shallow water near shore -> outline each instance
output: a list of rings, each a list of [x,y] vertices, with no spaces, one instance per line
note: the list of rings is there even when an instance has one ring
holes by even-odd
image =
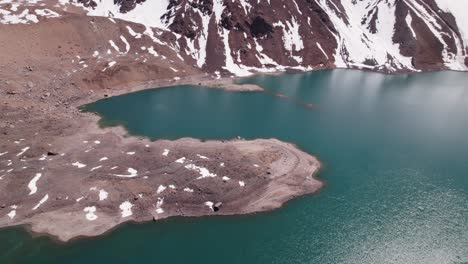
[[[152,139],[191,137],[206,139],[229,139],[239,136],[248,139],[271,137],[296,144],[302,149],[318,157],[325,165],[318,177],[328,183],[320,193],[294,200],[281,209],[268,213],[245,216],[197,218],[176,218],[154,223],[125,225],[100,238],[80,240],[65,244],[59,244],[46,237],[33,237],[20,227],[0,231],[0,263],[357,263],[447,263],[460,264],[468,262],[468,73],[446,72],[393,76],[350,70],[335,70],[300,74],[285,74],[277,76],[256,76],[239,82],[263,86],[267,92],[235,93],[214,89],[184,86],[143,91],[102,100],[86,107],[87,111],[97,112],[103,116],[102,126],[123,124],[131,134],[146,136]]]

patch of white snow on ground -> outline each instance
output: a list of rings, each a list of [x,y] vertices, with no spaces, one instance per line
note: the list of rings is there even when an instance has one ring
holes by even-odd
[[[183,191],[191,193],[195,192],[194,191],[193,189],[186,187],[186,189],[185,187]]]
[[[163,22],[161,18],[166,12],[169,4],[169,0],[161,0],[147,1],[143,4],[136,4],[135,8],[125,13],[120,13],[120,5],[116,4],[114,0],[100,0],[99,4],[94,8],[86,8],[89,16],[99,16],[106,17],[113,16],[111,17],[142,24],[152,27],[166,28],[166,23]]]
[[[91,172],[101,168],[103,166],[98,166],[94,167],[90,170]]]
[[[41,178],[42,174],[43,173],[36,173],[35,177],[28,183],[28,187],[30,190],[29,196],[30,195],[32,195],[36,193],[37,191],[37,187],[36,185],[38,180]]]
[[[328,61],[329,58],[327,54],[322,47],[320,43],[316,42],[317,47],[318,47],[325,56],[327,59]]]
[[[120,204],[119,208],[121,209],[121,217],[124,218],[131,216],[133,214],[131,209],[133,206],[133,204],[128,201],[126,201],[121,204]]]
[[[96,209],[96,207],[95,206],[91,206],[89,207],[85,207],[83,211],[87,213],[86,214],[85,216],[88,221],[93,221],[97,219],[98,218],[96,214],[95,215]]]
[[[16,210],[12,210],[6,215],[11,219],[13,219],[16,215]]]
[[[55,17],[59,17],[61,16],[57,13],[49,9],[37,9],[36,8],[35,13],[40,16],[50,18]]]
[[[29,13],[29,9],[25,8],[20,14],[13,14],[9,11],[1,9],[0,10],[0,14],[2,14],[4,18],[0,18],[0,24],[27,24],[32,22],[33,23],[37,23],[39,22],[36,15],[35,14],[31,14]],[[0,4],[4,2],[0,2],[0,3]]]
[[[468,6],[468,1],[464,0],[436,0],[437,5],[443,10],[451,13],[454,17],[456,21],[457,26],[461,34],[464,41],[465,47],[468,47],[468,18],[467,14]]]
[[[104,191],[106,190],[101,189],[99,192],[99,200],[102,201],[107,199],[108,197],[108,192]]]
[[[239,181],[239,183],[240,187],[244,187],[245,186],[245,182],[243,181]]]
[[[170,151],[169,149],[164,149],[163,153],[161,154],[164,156],[168,156],[168,155]]]
[[[109,43],[117,52],[122,53],[119,48],[115,43],[113,40],[109,40]]]
[[[72,163],[72,167],[73,166],[80,168],[83,168],[87,166],[87,165],[81,163],[77,161],[78,162]]]
[[[208,157],[198,154],[197,153],[197,157],[198,157],[202,159],[210,159]]]
[[[166,190],[167,187],[163,185],[160,185],[157,190],[157,194],[159,194]]]
[[[185,162],[186,158],[184,157],[181,158],[175,161],[177,163],[179,163],[183,164]]]
[[[275,23],[274,26],[279,26],[283,28],[283,43],[286,50],[290,52],[290,56],[299,63],[303,62],[302,61],[302,57],[293,55],[293,52],[296,51],[296,52],[300,51],[304,48],[304,44],[303,43],[302,38],[299,32],[299,25],[296,20],[292,17],[291,22],[286,20],[286,26],[281,22]]]
[[[124,42],[126,50],[125,53],[128,53],[130,49],[130,45],[126,39],[122,34],[120,37],[120,39]]]
[[[213,207],[214,203],[210,201],[208,201],[204,203],[205,205],[209,207],[213,212],[214,210],[214,208]]]
[[[132,178],[138,176],[138,171],[132,168],[128,168],[128,173],[130,173],[126,175],[118,174],[113,174],[113,176],[121,177],[126,178]]]
[[[412,26],[412,19],[411,14],[409,11],[405,19],[405,20],[414,38],[417,39],[416,33],[415,32]]]
[[[20,152],[15,156],[20,156],[24,154],[24,153],[30,149],[30,147],[26,147],[22,149],[21,152]]]
[[[159,55],[155,50],[153,46],[152,46],[147,49],[148,53],[154,56],[154,57],[158,57]]]
[[[104,72],[108,69],[112,67],[116,64],[116,61],[112,61],[108,63],[104,69],[102,69],[102,72]]]
[[[194,164],[189,164],[184,167],[187,169],[192,170],[198,172],[201,176],[196,179],[201,179],[209,177],[213,177],[212,178],[217,176],[217,174],[213,173],[212,173],[206,168],[198,166]]]
[[[163,213],[165,211],[162,209],[163,201],[164,203],[164,198],[162,198],[158,197],[157,200],[156,209],[156,213],[159,214]]]
[[[38,209],[41,205],[47,201],[49,197],[47,193],[39,202],[36,206],[34,206],[32,210],[34,210]]]
[[[137,39],[139,39],[143,36],[141,35],[143,34],[135,32],[130,26],[128,26],[126,27],[129,32],[129,34],[133,37]]]

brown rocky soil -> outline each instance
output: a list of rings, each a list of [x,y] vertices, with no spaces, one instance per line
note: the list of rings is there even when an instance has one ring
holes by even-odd
[[[262,91],[258,86],[232,84],[230,79],[215,79],[182,62],[174,51],[163,46],[157,48],[160,55],[156,57],[148,53],[131,52],[110,54],[98,44],[112,39],[125,50],[122,42],[116,42],[127,24],[138,30],[138,25],[125,22],[116,24],[105,18],[93,18],[70,15],[59,19],[51,19],[38,24],[0,26],[0,137],[0,227],[30,225],[34,232],[51,234],[64,241],[79,236],[93,236],[101,234],[125,221],[145,221],[179,215],[187,216],[245,214],[277,208],[292,198],[318,190],[323,184],[312,177],[320,167],[320,163],[312,156],[299,150],[295,146],[272,139],[248,141],[237,140],[201,142],[195,139],[163,140],[152,142],[142,138],[124,137],[126,133],[122,128],[98,129],[96,116],[78,111],[78,106],[106,97],[143,89],[181,84],[193,84],[225,89],[229,91]],[[149,46],[148,40],[128,37],[130,45]],[[116,61],[115,65],[108,67],[110,61]],[[97,49],[101,55],[93,56]]]

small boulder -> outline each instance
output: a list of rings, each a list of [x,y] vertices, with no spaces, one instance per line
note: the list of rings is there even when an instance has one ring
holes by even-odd
[[[222,206],[222,202],[219,202],[213,205],[213,210],[214,212],[218,212]]]

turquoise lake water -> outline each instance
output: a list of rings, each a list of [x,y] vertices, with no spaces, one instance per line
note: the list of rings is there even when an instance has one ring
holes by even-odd
[[[393,76],[350,70],[335,70],[302,74],[285,74],[277,76],[257,76],[240,82],[262,85],[267,92],[235,93],[214,89],[184,86],[144,91],[102,100],[86,108],[103,115],[102,125],[124,124],[131,134],[147,136],[152,139],[190,137],[206,139],[229,139],[238,136],[246,138],[275,138],[294,143],[304,150],[319,157],[325,166],[319,177],[327,183],[320,193],[294,200],[281,209],[268,213],[247,216],[190,218],[176,218],[154,223],[125,225],[103,237],[58,244],[46,237],[33,237],[21,228],[0,231],[0,263],[321,263],[437,263],[468,264],[468,73],[446,72]]]

